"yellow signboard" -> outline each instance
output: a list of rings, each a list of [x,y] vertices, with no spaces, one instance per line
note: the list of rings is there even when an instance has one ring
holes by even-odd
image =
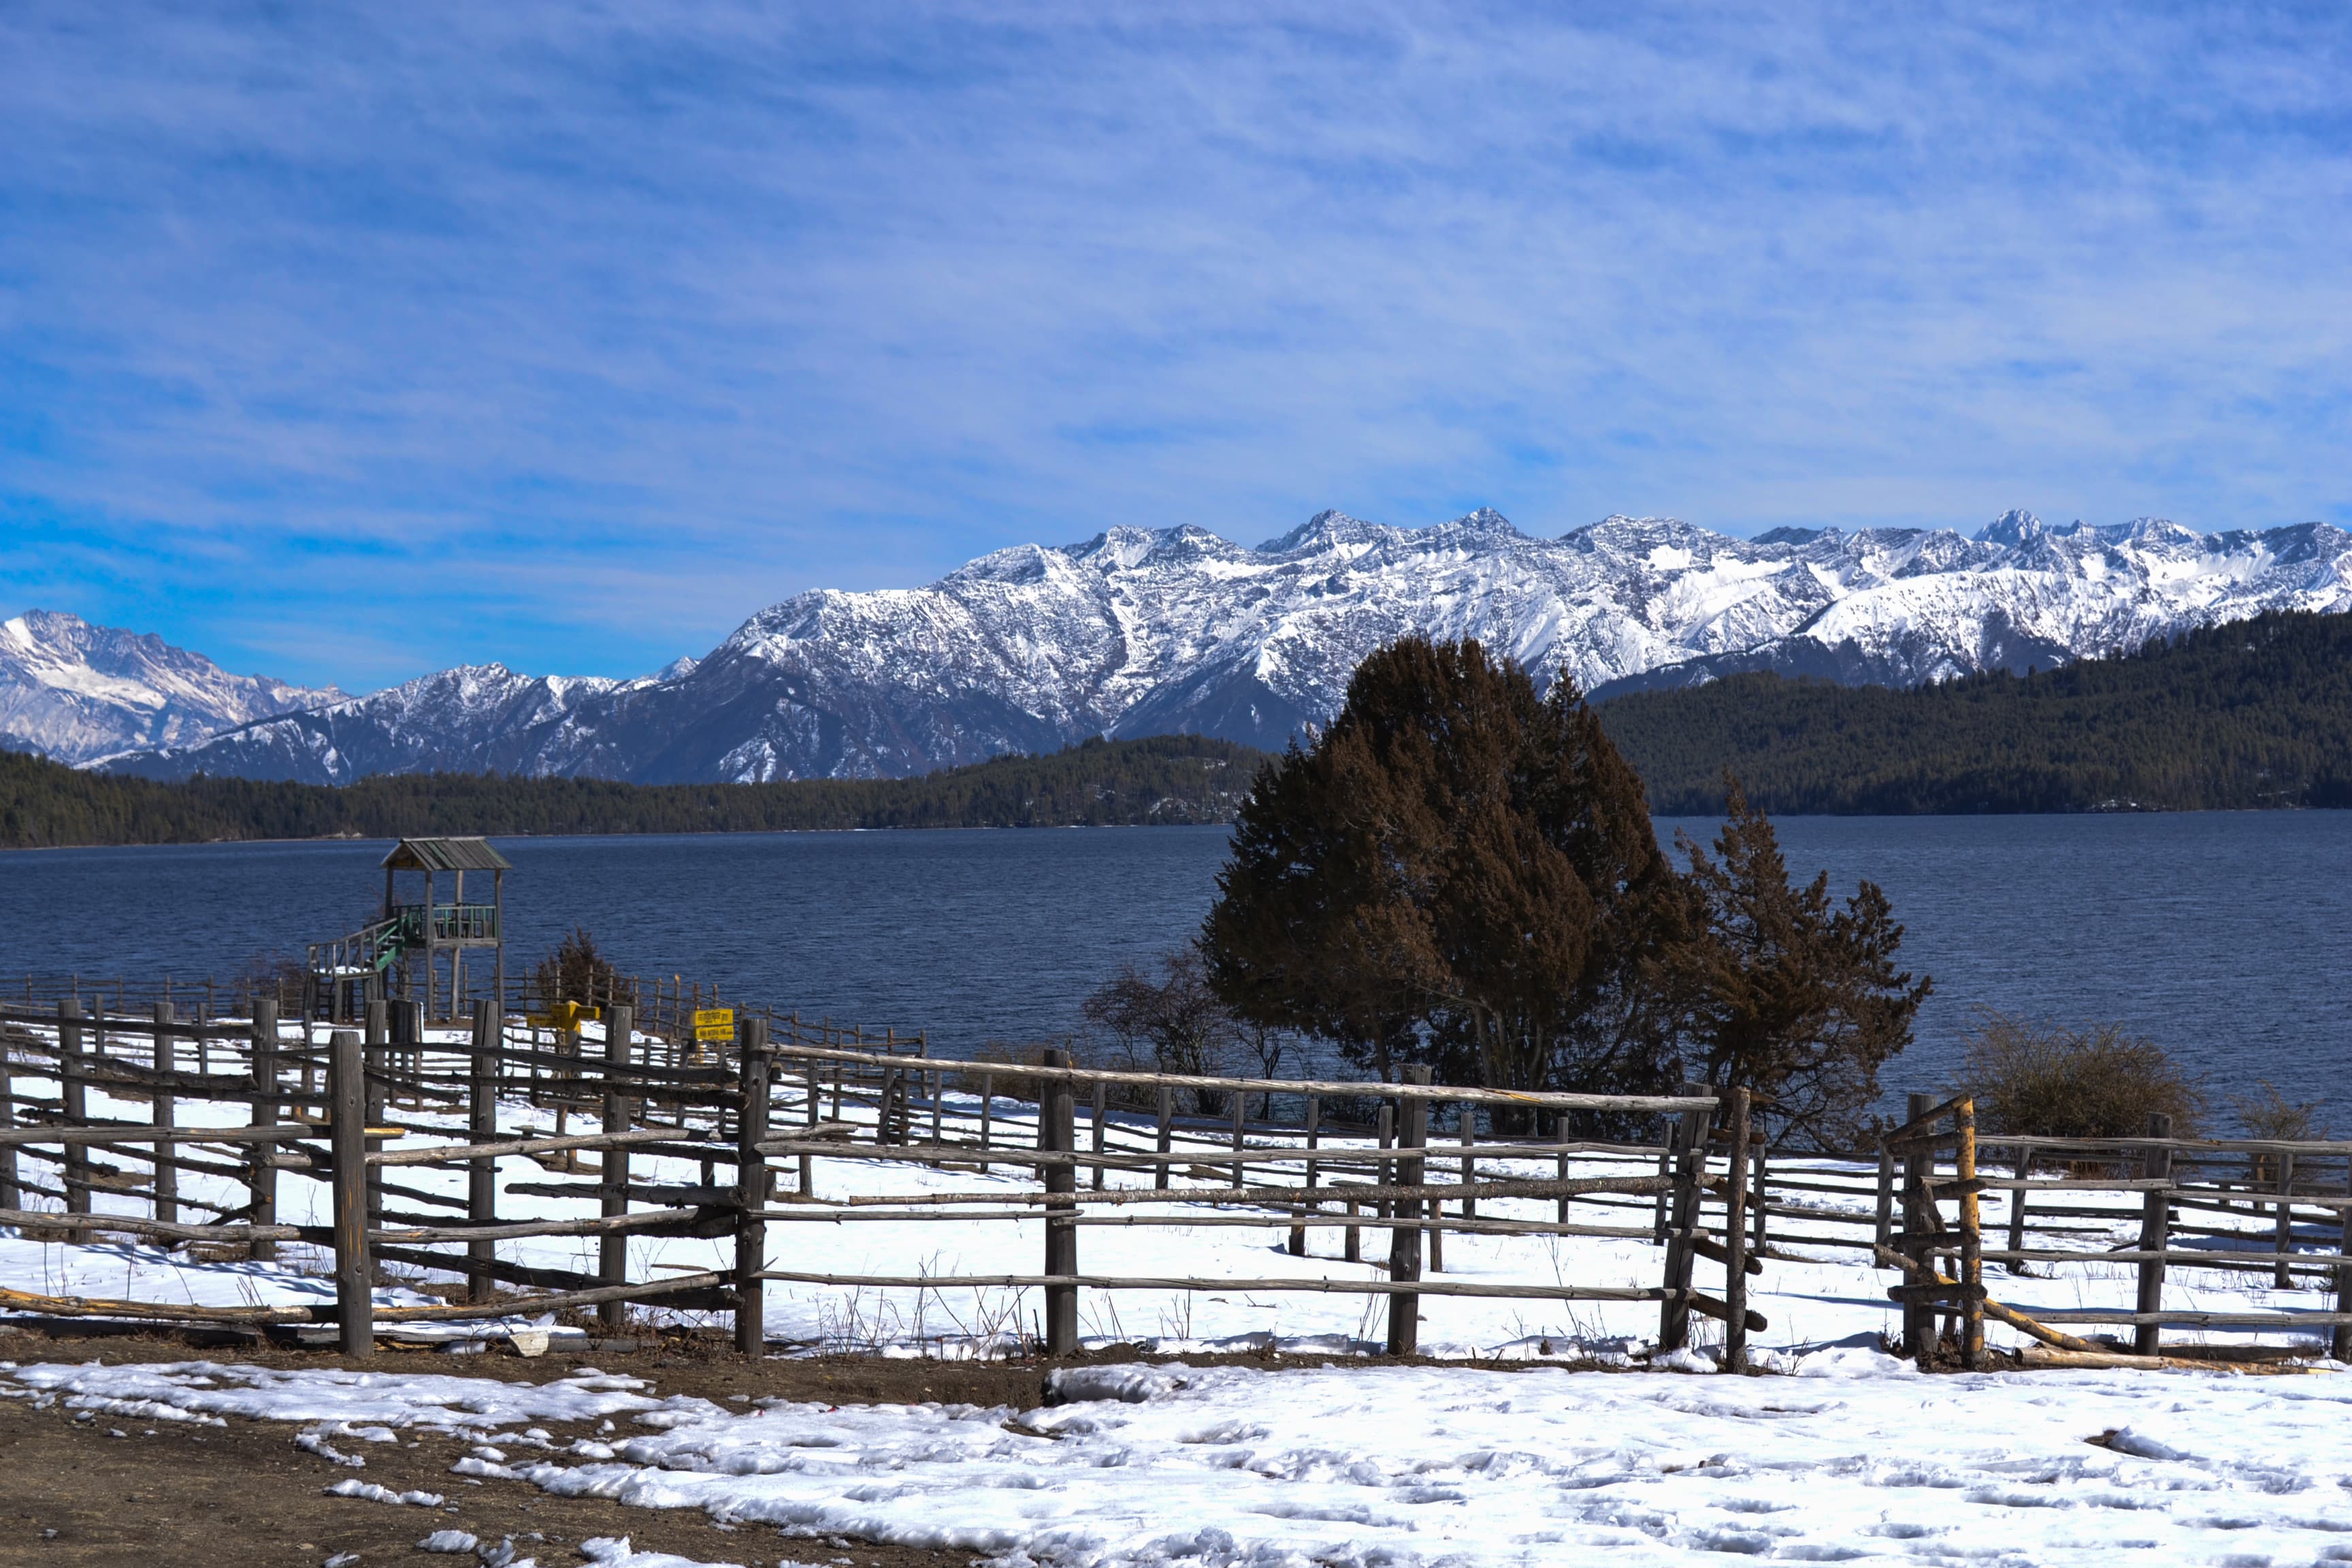
[[[734,1010],[730,1008],[697,1009],[692,1015],[695,1037],[698,1042],[723,1041],[731,1040],[734,1033]]]
[[[598,1019],[600,1009],[572,1002],[558,1002],[551,1011],[543,1013],[526,1013],[526,1021],[532,1028],[552,1028],[563,1033],[576,1033],[580,1023]]]

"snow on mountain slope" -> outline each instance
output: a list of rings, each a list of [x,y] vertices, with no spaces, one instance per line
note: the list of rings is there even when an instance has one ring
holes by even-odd
[[[170,646],[156,637],[91,625],[72,615],[37,609],[0,623],[0,746],[43,753],[61,762],[78,763],[131,748],[182,744],[232,726],[341,699],[340,690],[304,689],[268,678],[230,675],[205,657]]]
[[[97,764],[110,771],[173,779],[198,773],[338,784],[376,773],[427,772],[527,772],[536,742],[583,702],[609,695],[624,684],[610,679],[523,676],[492,663],[442,671],[376,693],[229,729],[189,746],[154,749],[104,758]]]
[[[1747,668],[1906,685],[1996,668],[2046,666],[2274,607],[2335,611],[2352,606],[2352,533],[2321,524],[2206,536],[2162,521],[2053,529],[2012,511],[1969,539],[1948,530],[1782,530],[1744,542],[1668,519],[1612,518],[1550,541],[1530,538],[1484,509],[1433,528],[1394,529],[1329,511],[1254,550],[1192,527],[1112,530],[1076,546],[1001,550],[918,590],[807,593],[758,613],[706,658],[631,683],[534,682],[503,670],[451,672],[396,689],[406,694],[469,675],[477,683],[431,702],[388,692],[313,714],[254,723],[197,745],[115,759],[109,765],[170,777],[198,770],[339,781],[384,768],[480,768],[666,782],[911,774],[1018,750],[1049,750],[1089,735],[1201,731],[1270,747],[1334,711],[1359,659],[1405,631],[1475,636],[1550,679],[1562,668],[1589,691],[1689,683]]]

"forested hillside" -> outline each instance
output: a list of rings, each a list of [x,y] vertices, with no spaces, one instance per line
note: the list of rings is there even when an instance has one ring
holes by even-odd
[[[2021,677],[1997,673],[1910,689],[1840,686],[1762,674],[1736,676],[1697,688],[1623,696],[1602,708],[1604,726],[1646,782],[1654,809],[1664,815],[1719,815],[1727,768],[1743,779],[1750,800],[1771,814],[1996,813],[2352,806],[2352,616],[2278,613],[2194,632],[2169,643]]]
[[[1230,820],[1264,754],[1229,742],[1186,735],[1118,742],[1092,741],[1047,756],[1013,755],[917,778],[644,787],[587,779],[530,779],[461,774],[380,775],[341,788],[204,777],[174,784],[78,771],[23,753],[0,752],[0,847],[144,844],[241,839],[457,834],[526,835],[1192,823]]]

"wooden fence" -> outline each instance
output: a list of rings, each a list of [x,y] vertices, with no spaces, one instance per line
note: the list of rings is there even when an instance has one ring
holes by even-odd
[[[2176,1138],[2163,1116],[2140,1138],[2071,1139],[1979,1132],[1972,1100],[1912,1094],[1906,1123],[1880,1139],[1876,1167],[1836,1159],[1783,1161],[1771,1183],[1776,1254],[1801,1258],[1800,1247],[1857,1250],[1898,1277],[1887,1295],[1903,1308],[1902,1348],[1925,1364],[1987,1365],[1983,1322],[1992,1317],[2039,1342],[2026,1359],[2063,1365],[2164,1357],[2166,1328],[2313,1336],[2337,1360],[2352,1360],[2352,1142]],[[2258,1277],[2277,1290],[2319,1289],[2327,1304],[2312,1308],[2218,1310],[2165,1305],[2165,1281],[2178,1271]],[[2113,1306],[2034,1305],[2029,1297],[2053,1283],[2129,1295]],[[2130,1329],[2129,1347],[2076,1338],[2063,1327]],[[2000,1266],[2011,1280],[1997,1297],[1986,1279],[1987,1265]]]
[[[1766,1205],[1749,1201],[1746,1097],[1735,1094],[1720,1131],[1713,1096],[1626,1097],[1500,1093],[1429,1084],[1422,1068],[1399,1084],[1228,1079],[1078,1068],[1055,1051],[1034,1065],[938,1061],[915,1039],[748,1016],[732,1041],[712,1046],[678,1034],[646,1033],[625,1004],[606,1007],[601,1026],[567,1034],[477,1005],[469,1031],[427,1031],[378,1002],[355,1029],[289,1025],[266,995],[246,1018],[184,1018],[159,996],[143,1016],[76,1001],[0,1006],[0,1223],[51,1233],[110,1232],[248,1248],[258,1258],[292,1241],[331,1249],[339,1296],[334,1309],[217,1308],[16,1297],[15,1310],[173,1321],[338,1323],[345,1349],[365,1351],[377,1324],[590,1308],[617,1330],[627,1304],[732,1312],[740,1348],[761,1349],[765,1285],[1040,1290],[1046,1352],[1075,1352],[1082,1290],[1337,1291],[1388,1299],[1388,1350],[1413,1352],[1423,1297],[1656,1302],[1662,1349],[1687,1343],[1694,1314],[1723,1321],[1732,1367],[1764,1321],[1746,1307]],[[1311,1230],[1341,1231],[1348,1260],[1363,1261],[1362,1231],[1385,1232],[1385,1277],[1253,1279],[1087,1275],[1077,1237],[1092,1226],[1207,1226],[1286,1230],[1296,1256]],[[768,1268],[769,1225],[924,1220],[990,1226],[1045,1220],[1038,1270],[957,1277],[841,1275]],[[1646,1239],[1660,1247],[1658,1283],[1647,1287],[1477,1284],[1443,1277],[1445,1234],[1590,1236]],[[1011,1175],[971,1192],[817,1191],[817,1161],[839,1172],[920,1164]],[[632,1237],[733,1237],[734,1266],[651,1281],[628,1278]],[[580,1217],[500,1218],[497,1161],[530,1155],[572,1175],[583,1152],[596,1156],[593,1181],[509,1182],[504,1192],[593,1205]],[[465,1279],[466,1301],[378,1310],[370,1288],[382,1263]],[[593,1275],[499,1259],[496,1242],[544,1236],[599,1238]],[[275,1197],[287,1173],[331,1188],[331,1226],[281,1224]],[[1576,1112],[1648,1120],[1657,1139],[1604,1143],[1567,1134]],[[181,1193],[187,1172],[241,1184],[245,1203],[229,1208]],[[697,1163],[699,1182],[633,1180],[636,1154]],[[464,1200],[401,1182],[408,1166],[467,1172]],[[91,1115],[91,1089],[152,1107],[147,1122]],[[1550,1220],[1503,1219],[1479,1207],[1501,1199],[1549,1201]],[[197,1104],[243,1108],[246,1125],[190,1127],[182,1118]],[[1515,1126],[1549,1120],[1552,1136],[1529,1142],[1494,1133],[1496,1112]],[[554,1124],[500,1131],[499,1113],[527,1104]],[[97,1194],[143,1200],[144,1215],[91,1213]],[[1324,1121],[1325,1105],[1372,1109],[1369,1127]],[[1724,1267],[1721,1296],[1695,1288],[1699,1259]],[[1223,1100],[1223,1116],[1178,1115],[1186,1096]],[[1448,1113],[1455,1141],[1430,1141]]]

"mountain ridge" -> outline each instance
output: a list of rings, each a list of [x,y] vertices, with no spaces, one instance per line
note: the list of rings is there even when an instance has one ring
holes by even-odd
[[[68,613],[34,608],[0,623],[0,742],[77,764],[136,746],[169,746],[201,740],[221,730],[346,697],[334,687],[310,689],[268,677],[233,675],[206,657],[167,644],[160,637],[95,625]]]
[[[567,681],[489,667],[436,673],[384,692],[250,721],[194,742],[110,755],[106,768],[160,779],[210,773],[335,784],[377,771],[480,771],[665,783],[909,776],[1012,752],[1045,753],[1088,737],[1197,731],[1271,751],[1335,710],[1358,660],[1403,632],[1476,637],[1549,679],[1561,669],[1597,697],[1697,683],[1751,669],[1905,688],[2004,668],[2021,673],[2268,611],[2352,608],[2352,533],[2321,523],[2206,536],[2161,519],[2052,527],[2014,510],[1978,531],[1788,529],[1744,541],[1668,518],[1610,517],[1546,541],[1486,508],[1421,529],[1396,528],[1329,509],[1254,549],[1194,526],[1109,529],[1071,545],[1018,545],[980,556],[925,586],[860,593],[815,588],[756,612],[704,658],[635,681]]]

